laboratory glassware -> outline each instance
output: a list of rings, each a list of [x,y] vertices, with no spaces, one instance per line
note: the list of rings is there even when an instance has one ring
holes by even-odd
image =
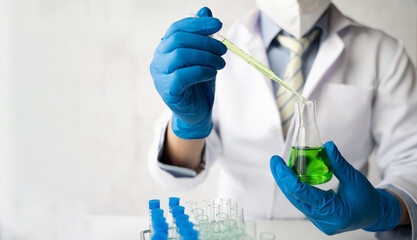
[[[151,199],[153,200],[149,200],[148,204],[149,206],[149,231],[150,229],[152,234],[152,210],[157,209],[161,208],[160,207],[160,200],[158,199]]]
[[[254,221],[245,221],[245,227],[246,233],[252,240],[256,240],[256,222]]]
[[[295,102],[295,113],[296,123],[292,145],[290,157],[288,165],[302,182],[312,185],[322,184],[330,180],[333,174],[327,154],[322,142],[317,125],[316,116],[316,100],[309,100],[305,102],[301,101]]]

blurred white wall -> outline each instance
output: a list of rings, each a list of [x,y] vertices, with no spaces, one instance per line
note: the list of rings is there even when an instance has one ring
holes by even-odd
[[[206,5],[224,22],[226,29],[239,16],[255,6],[254,0],[163,0],[0,0],[0,239],[88,239],[89,214],[112,214],[145,215],[147,210],[147,199],[160,198],[166,201],[169,195],[177,195],[187,199],[199,200],[214,197],[217,189],[217,173],[215,169],[202,186],[189,192],[173,192],[158,186],[149,176],[146,164],[147,152],[153,137],[152,124],[165,108],[153,86],[149,71],[149,65],[160,38],[172,22]],[[382,30],[403,41],[412,59],[416,64],[417,4],[415,0],[338,0],[334,2],[344,12],[360,22]]]

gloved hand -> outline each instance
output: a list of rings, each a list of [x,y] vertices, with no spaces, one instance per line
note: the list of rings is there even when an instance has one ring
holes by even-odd
[[[174,132],[178,137],[186,139],[206,138],[212,130],[212,119],[211,115],[215,91],[215,78],[218,70],[222,69],[225,65],[225,61],[221,56],[226,53],[227,49],[222,43],[207,36],[217,32],[222,28],[222,23],[217,19],[212,17],[210,9],[206,8],[201,8],[197,14],[200,18],[185,18],[172,24],[163,37],[154,54],[153,60],[150,66],[150,71],[153,78],[155,86],[162,99],[173,112],[172,121],[172,128]]]
[[[286,166],[282,158],[275,156],[271,157],[270,165],[272,173],[279,187],[284,194],[296,208],[303,212],[308,219],[318,228],[323,232],[329,235],[362,228],[367,231],[387,231],[392,229],[397,226],[401,218],[401,206],[399,201],[393,194],[381,189],[375,189],[365,176],[349,164],[342,156],[333,142],[327,142],[325,146],[334,174],[340,181],[337,193],[332,190],[324,191],[304,183],[299,180],[290,168]]]

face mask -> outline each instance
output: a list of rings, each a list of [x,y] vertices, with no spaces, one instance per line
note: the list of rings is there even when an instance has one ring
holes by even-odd
[[[278,25],[287,32],[297,38],[300,38],[309,31],[312,26],[313,26],[330,4],[331,0],[256,0],[257,5],[260,10],[270,18]]]

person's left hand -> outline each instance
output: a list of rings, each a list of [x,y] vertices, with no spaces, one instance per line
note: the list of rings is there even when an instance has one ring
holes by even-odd
[[[392,229],[397,226],[401,218],[401,206],[399,200],[392,194],[382,189],[375,189],[363,174],[358,171],[345,160],[336,147],[333,142],[326,142],[325,147],[334,173],[340,182],[337,194],[332,190],[325,191],[301,182],[293,172],[279,156],[272,156],[270,163],[271,170],[276,182],[281,190],[291,203],[298,209],[318,228],[323,232],[329,235],[362,228],[368,231],[387,231]]]

